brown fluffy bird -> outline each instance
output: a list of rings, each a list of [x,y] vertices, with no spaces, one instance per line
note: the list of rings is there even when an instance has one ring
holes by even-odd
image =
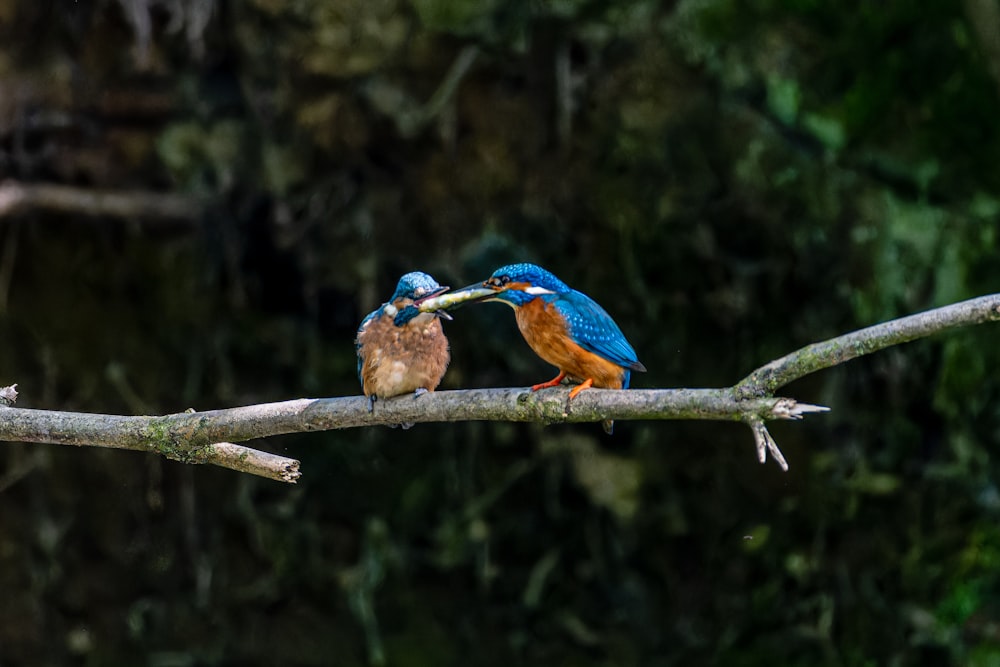
[[[410,272],[401,277],[390,300],[364,318],[358,330],[356,341],[359,380],[372,412],[377,399],[413,393],[417,396],[435,389],[441,381],[450,360],[449,347],[440,320],[444,313],[421,313],[415,308],[407,308],[449,290],[426,273]]]

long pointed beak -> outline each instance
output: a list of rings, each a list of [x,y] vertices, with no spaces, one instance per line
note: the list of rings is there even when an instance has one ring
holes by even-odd
[[[491,295],[498,293],[501,289],[489,286],[483,282],[478,282],[454,291],[454,293],[467,293],[471,295],[468,301],[473,301],[484,300]]]
[[[453,296],[458,299],[458,306],[464,305],[468,303],[473,303],[487,301],[495,297],[503,289],[488,286],[483,282],[477,282],[452,292],[447,296]]]

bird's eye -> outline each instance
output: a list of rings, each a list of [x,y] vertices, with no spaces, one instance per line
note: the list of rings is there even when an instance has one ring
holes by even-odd
[[[491,285],[499,287],[508,284],[510,281],[510,276],[506,275],[502,275],[497,277],[491,278]]]

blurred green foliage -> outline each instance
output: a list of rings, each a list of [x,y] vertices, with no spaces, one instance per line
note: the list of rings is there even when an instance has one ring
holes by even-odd
[[[65,7],[0,2],[0,177],[108,188],[172,189],[213,199],[198,228],[32,214],[0,221],[0,383],[19,382],[24,407],[158,414],[316,395],[357,394],[353,338],[359,319],[387,298],[400,273],[421,268],[454,287],[479,280],[508,260],[537,261],[607,306],[650,369],[636,386],[724,386],[798,346],[880,321],[998,289],[1000,89],[984,0],[907,2],[764,0],[481,2],[438,0],[76,3]],[[596,425],[440,424],[291,436],[261,444],[302,459],[305,476],[296,488],[127,453],[7,444],[0,478],[0,664],[673,665],[994,665],[1000,658],[1000,465],[1000,364],[995,327],[984,326],[906,345],[800,380],[785,392],[834,409],[829,415],[772,427],[792,470],[756,465],[747,429],[733,424],[620,422],[610,439]],[[454,354],[444,388],[528,385],[552,373],[522,342],[508,310],[490,305],[461,309],[446,327]]]

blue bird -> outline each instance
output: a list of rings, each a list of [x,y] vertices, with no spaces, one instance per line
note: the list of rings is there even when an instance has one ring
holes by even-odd
[[[448,286],[441,286],[427,273],[413,272],[402,275],[390,300],[364,318],[357,331],[356,346],[358,361],[358,374],[364,394],[369,400],[369,411],[373,411],[376,400],[414,392],[417,396],[435,389],[439,384],[450,361],[449,346],[439,319],[448,315],[442,312],[421,313],[415,306],[448,290]]]
[[[533,391],[558,385],[565,377],[579,384],[570,391],[570,400],[589,387],[616,389],[628,389],[632,371],[645,372],[646,368],[638,361],[636,353],[610,315],[590,297],[571,288],[550,272],[535,264],[519,263],[498,268],[481,286],[494,291],[494,295],[478,300],[503,302],[514,308],[519,329],[528,344],[538,356],[559,369],[559,374],[552,380],[531,386]],[[612,433],[614,421],[606,420],[603,424],[606,432]]]

